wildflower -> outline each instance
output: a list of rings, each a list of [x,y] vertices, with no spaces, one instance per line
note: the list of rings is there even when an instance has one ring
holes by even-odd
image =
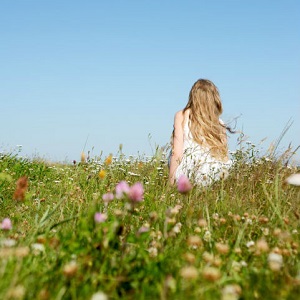
[[[129,191],[128,194],[129,199],[134,202],[139,202],[143,200],[144,189],[143,188],[142,184],[139,182],[138,182],[131,186]]]
[[[240,272],[241,268],[242,268],[242,264],[241,263],[237,261],[233,261],[231,267],[231,269],[235,271],[236,272]]]
[[[219,257],[215,257],[213,261],[213,266],[220,267],[222,264],[222,259]]]
[[[186,261],[192,264],[195,262],[196,258],[194,254],[188,252],[184,254],[184,257]]]
[[[92,295],[91,300],[108,300],[108,296],[104,293],[100,291]]]
[[[16,245],[16,240],[12,239],[3,239],[5,240],[0,240],[0,246],[3,246],[8,248],[12,247]]]
[[[202,256],[203,260],[208,263],[212,263],[214,260],[214,255],[210,253],[205,251]]]
[[[177,222],[173,228],[172,227],[172,232],[176,234],[179,233],[180,233],[182,225],[179,221],[178,224]]]
[[[290,175],[286,180],[286,184],[287,183],[291,185],[300,186],[300,173],[298,173]]]
[[[199,219],[198,221],[198,225],[201,227],[207,227],[207,221],[204,219]]]
[[[214,267],[205,267],[203,270],[202,274],[205,279],[212,282],[216,281],[221,278],[221,274],[220,270]]]
[[[241,254],[242,252],[241,248],[240,247],[236,247],[234,250],[235,253],[237,254]]]
[[[108,165],[110,165],[112,162],[112,154],[110,154],[105,160],[105,164]]]
[[[169,212],[170,212],[170,215],[176,215],[180,212],[179,211],[182,207],[182,206],[177,204],[174,208],[171,208]]]
[[[106,205],[111,201],[115,198],[114,197],[113,193],[105,193],[107,194],[103,194],[102,199]]]
[[[76,274],[78,269],[78,265],[77,265],[76,261],[72,261],[70,262],[64,266],[63,270],[63,274],[67,277],[71,277],[75,275]]]
[[[14,199],[20,201],[24,201],[25,197],[25,194],[27,190],[28,184],[28,180],[26,176],[23,176],[18,179],[16,183],[16,189],[13,196]]]
[[[106,175],[106,171],[102,169],[101,169],[99,173],[98,174],[98,175],[100,179],[104,179]]]
[[[225,224],[226,223],[226,219],[222,217],[222,218],[219,219],[220,223],[221,224]]]
[[[275,228],[273,232],[274,236],[276,236],[276,237],[280,235],[282,231],[280,228]]]
[[[94,221],[97,223],[102,223],[106,221],[107,217],[107,215],[102,213],[96,212],[94,216]]]
[[[170,224],[175,224],[176,223],[176,219],[175,218],[171,218],[167,217],[166,220],[167,223]]]
[[[143,226],[139,228],[138,233],[139,234],[149,232],[150,228],[149,230],[149,226]]]
[[[4,218],[1,224],[1,229],[4,230],[11,230],[12,228],[12,224],[10,219],[8,218]]]
[[[227,244],[217,243],[215,244],[217,245],[215,245],[218,252],[218,253],[223,254],[227,254],[229,251],[229,246]]]
[[[37,243],[35,243],[31,245],[32,250],[35,255],[37,255],[45,251],[45,246],[43,244]]]
[[[194,236],[189,236],[189,239],[188,237],[187,243],[188,245],[193,247],[194,248],[198,248],[198,246],[202,246],[202,241],[200,237],[196,235],[192,235]]]
[[[247,261],[246,263],[243,259],[242,261],[240,261],[242,267],[247,267],[248,266]]]
[[[218,220],[219,218],[219,214],[218,213],[214,213],[212,216],[212,217],[214,220]]]
[[[193,266],[186,266],[188,267],[183,267],[180,271],[180,275],[185,279],[189,280],[192,279],[196,279],[198,276],[198,270]]]
[[[266,216],[262,216],[259,218],[259,222],[265,224],[269,222],[269,218],[265,217]]]
[[[207,230],[204,235],[203,237],[203,241],[204,239],[207,243],[208,242],[211,240],[211,235],[210,231]]]
[[[156,247],[150,247],[148,250],[150,257],[156,257],[158,255],[158,251]]]
[[[121,199],[124,195],[124,194],[128,194],[130,190],[130,188],[127,182],[125,181],[121,181],[117,184],[116,189],[116,197],[117,199]]]
[[[269,266],[272,271],[279,271],[281,268],[283,264],[283,259],[281,254],[276,254],[278,253],[271,252],[268,256],[268,262]]]
[[[197,233],[201,233],[202,231],[200,227],[195,227],[194,232]]]
[[[230,285],[226,285],[222,290],[222,295],[221,300],[238,300],[240,297],[242,291],[240,286],[236,284],[228,284]]]
[[[187,176],[183,175],[181,175],[178,180],[177,183],[177,188],[180,193],[185,194],[189,192],[192,188],[192,186]]]
[[[267,242],[263,239],[261,239],[257,241],[256,244],[256,248],[259,254],[260,253],[264,253],[269,251],[269,247]]]
[[[157,212],[153,211],[154,212],[150,212],[149,216],[151,220],[152,221],[156,221],[158,217],[158,216]]]
[[[246,243],[247,248],[251,248],[255,245],[254,241],[250,241]]]

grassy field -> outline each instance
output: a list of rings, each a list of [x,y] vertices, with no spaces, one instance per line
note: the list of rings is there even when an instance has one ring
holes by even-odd
[[[259,157],[252,145],[233,153],[235,163],[228,178],[207,188],[194,188],[187,194],[179,193],[176,186],[169,186],[166,160],[159,151],[150,159],[124,157],[120,152],[115,159],[111,157],[87,159],[83,156],[82,161],[71,164],[52,164],[34,159],[19,158],[13,154],[0,154],[0,299],[193,299],[220,299],[224,300],[243,299],[300,299],[299,225],[300,211],[300,187],[285,184],[285,180],[290,174],[298,172],[297,167],[286,167],[286,157],[276,158],[272,156]],[[119,184],[122,180],[125,189],[122,197]]]

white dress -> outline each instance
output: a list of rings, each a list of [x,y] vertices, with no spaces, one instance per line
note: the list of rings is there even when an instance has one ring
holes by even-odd
[[[183,132],[184,136],[183,147],[183,157],[175,172],[175,176],[176,182],[182,174],[187,176],[192,182],[198,185],[206,186],[212,184],[213,182],[226,177],[230,168],[232,164],[231,160],[224,162],[220,161],[215,158],[211,156],[209,148],[200,145],[194,141],[188,125],[189,119],[187,118],[184,125]]]

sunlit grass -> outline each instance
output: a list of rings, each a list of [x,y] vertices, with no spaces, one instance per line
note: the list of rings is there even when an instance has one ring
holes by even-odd
[[[92,299],[175,299],[298,299],[300,292],[299,229],[300,208],[300,188],[289,184],[285,181],[290,175],[298,172],[297,167],[286,166],[287,157],[259,156],[251,145],[232,154],[235,162],[228,178],[209,187],[188,189],[182,195],[176,187],[169,186],[167,163],[161,152],[148,159],[123,156],[88,159],[83,152],[79,163],[67,164],[51,164],[36,160],[22,159],[10,154],[2,154],[0,158],[0,223],[0,299]],[[14,196],[20,187],[20,178],[28,178],[28,186],[23,184],[23,197]],[[117,186],[121,181],[129,186]]]

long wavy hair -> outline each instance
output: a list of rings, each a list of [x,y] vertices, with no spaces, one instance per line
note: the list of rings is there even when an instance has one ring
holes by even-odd
[[[226,130],[226,126],[220,122],[220,116],[223,112],[223,108],[218,89],[212,82],[206,79],[200,79],[192,86],[189,96],[189,100],[183,111],[184,114],[189,109],[189,123],[188,123],[193,139],[199,144],[209,148],[212,156],[220,160],[224,160],[228,159],[228,150]]]

